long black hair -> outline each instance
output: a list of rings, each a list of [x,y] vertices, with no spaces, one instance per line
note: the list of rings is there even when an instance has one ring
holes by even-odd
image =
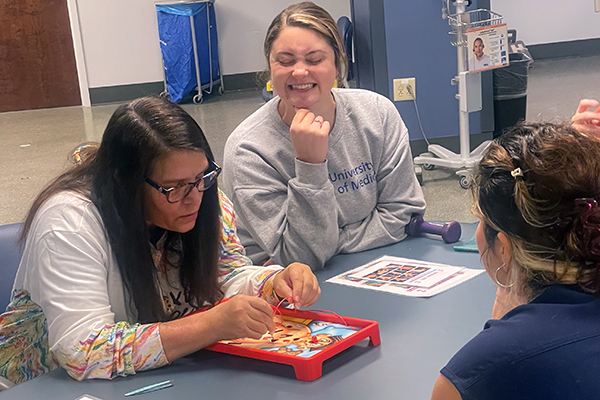
[[[174,150],[202,151],[209,160],[214,160],[212,152],[202,130],[192,117],[176,104],[155,97],[145,97],[119,106],[110,119],[97,152],[88,155],[82,164],[65,172],[49,184],[38,196],[28,214],[21,237],[25,241],[36,212],[43,203],[55,194],[67,190],[75,191],[88,196],[98,209],[104,224],[107,237],[116,258],[128,299],[137,310],[138,322],[145,323],[167,320],[157,282],[157,270],[152,260],[149,229],[144,206],[144,191],[145,179],[151,175],[156,162]],[[213,303],[222,296],[218,281],[220,226],[220,208],[216,183],[204,193],[194,228],[187,233],[167,232],[161,263],[165,263],[175,253],[179,256],[180,278],[186,301],[195,306],[200,306],[206,301]]]

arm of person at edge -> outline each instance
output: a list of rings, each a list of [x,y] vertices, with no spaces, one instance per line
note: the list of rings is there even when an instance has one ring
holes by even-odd
[[[600,102],[593,99],[582,99],[575,114],[571,119],[572,125],[575,129],[583,133],[595,135],[600,139]],[[593,107],[593,111],[589,109]]]
[[[237,214],[250,234],[267,253],[274,263],[285,265],[296,260],[307,264],[314,270],[322,268],[325,262],[335,254],[339,236],[337,203],[333,186],[329,180],[326,159],[328,136],[330,127],[329,122],[314,122],[315,115],[305,110],[299,110],[294,118],[289,131],[295,146],[300,150],[300,156],[295,159],[295,176],[288,181],[274,168],[270,166],[256,150],[243,147],[236,149],[233,156],[242,161],[247,169],[235,168],[231,171],[233,184],[232,191]],[[261,172],[252,176],[251,180],[245,175],[248,170]]]
[[[440,374],[434,385],[431,400],[462,400],[462,397],[454,385],[444,376]]]
[[[377,203],[371,214],[361,221],[344,226],[340,235],[340,252],[345,253],[358,252],[400,241],[406,237],[405,228],[413,214],[424,214],[426,205],[422,191],[414,172],[413,160],[410,148],[408,131],[398,112],[393,104],[385,98],[378,97],[378,109],[385,141],[380,164],[376,167]]]
[[[115,322],[107,290],[107,270],[103,261],[106,255],[101,243],[91,232],[56,232],[44,235],[34,249],[39,268],[36,272],[39,284],[40,302],[46,316],[51,349],[56,359],[71,376],[78,380],[94,378],[108,379],[162,366],[178,358],[198,350],[219,340],[246,337],[258,338],[268,330],[274,330],[272,309],[262,296],[293,296],[297,305],[310,305],[318,299],[320,292],[317,281],[307,265],[294,264],[283,271],[280,266],[267,269],[253,266],[237,268],[221,277],[226,295],[234,295],[236,290],[247,291],[205,312],[169,322],[148,324],[131,324],[124,321]],[[226,243],[225,249],[235,247]],[[235,225],[228,226],[235,231]],[[233,240],[239,243],[235,234]],[[256,272],[260,268],[267,271]]]

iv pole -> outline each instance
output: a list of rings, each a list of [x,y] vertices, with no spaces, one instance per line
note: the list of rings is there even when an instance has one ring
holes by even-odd
[[[421,165],[427,170],[433,169],[437,166],[455,170],[460,177],[459,183],[461,187],[467,189],[470,181],[470,170],[481,160],[483,153],[492,141],[485,141],[471,152],[470,149],[469,113],[482,110],[481,85],[481,72],[469,73],[467,66],[467,30],[476,27],[502,23],[502,15],[487,10],[481,9],[466,12],[466,6],[471,4],[471,0],[452,0],[457,13],[447,16],[449,24],[454,30],[450,33],[456,35],[456,40],[451,42],[457,49],[457,65],[458,75],[453,78],[451,83],[458,86],[458,93],[456,97],[459,101],[459,134],[460,154],[456,154],[440,145],[432,144],[428,145],[428,152],[414,158],[415,167]]]

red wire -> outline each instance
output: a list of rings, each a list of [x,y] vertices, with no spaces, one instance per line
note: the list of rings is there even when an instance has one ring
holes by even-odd
[[[348,324],[343,317],[333,311],[327,310],[318,310],[314,309],[312,310],[306,310],[309,311],[314,312],[327,313],[331,314],[335,316],[341,320],[345,326],[348,326]]]
[[[348,326],[348,324],[343,317],[333,311],[327,310],[305,310],[307,311],[314,312],[327,313],[331,314],[335,316],[341,320],[345,326]],[[294,299],[290,296],[284,298],[279,302],[275,308],[275,313],[279,313],[283,321],[283,315],[281,311],[279,309],[284,302],[287,301],[292,300]]]
[[[281,300],[277,305],[275,308],[275,313],[279,313],[283,321],[283,315],[279,309],[284,302],[293,299],[291,296],[289,296],[282,299]]]

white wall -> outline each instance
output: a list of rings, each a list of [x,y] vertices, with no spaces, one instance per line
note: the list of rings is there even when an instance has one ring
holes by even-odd
[[[163,79],[155,11],[154,0],[76,0],[88,83],[90,88],[160,81]],[[215,5],[219,38],[219,44],[223,73],[227,75],[231,74],[260,71],[267,66],[262,53],[262,45],[266,30],[272,19],[285,7],[298,1],[291,0],[216,0]],[[341,15],[350,15],[350,0],[317,0],[318,4],[328,10],[336,20]]]
[[[509,29],[517,29],[517,38],[528,45],[578,40],[596,38],[600,38],[600,13],[594,13],[594,0],[491,0],[491,9],[503,15]]]
[[[155,10],[154,5],[154,0],[77,0],[81,33],[89,88],[159,81],[162,80],[162,69]]]
[[[259,71],[266,68],[266,61],[262,52],[264,38],[269,25],[275,16],[283,9],[289,5],[299,2],[301,0],[216,0],[215,6],[217,15],[217,24],[220,43],[221,57],[224,74],[230,74]],[[317,4],[326,9],[336,21],[342,15],[350,16],[350,0],[314,0]]]
[[[149,82],[162,81],[162,70],[154,4],[154,0],[70,0],[77,3],[84,60],[89,88]],[[594,13],[593,0],[492,0],[492,9],[503,14],[509,27],[517,29],[519,39],[529,45],[594,38],[600,38],[600,13]],[[267,67],[262,55],[262,44],[267,27],[274,16],[282,9],[297,0],[215,0],[222,66],[224,75],[258,71]],[[341,15],[350,15],[350,0],[316,0],[319,4],[328,10],[336,20]]]

